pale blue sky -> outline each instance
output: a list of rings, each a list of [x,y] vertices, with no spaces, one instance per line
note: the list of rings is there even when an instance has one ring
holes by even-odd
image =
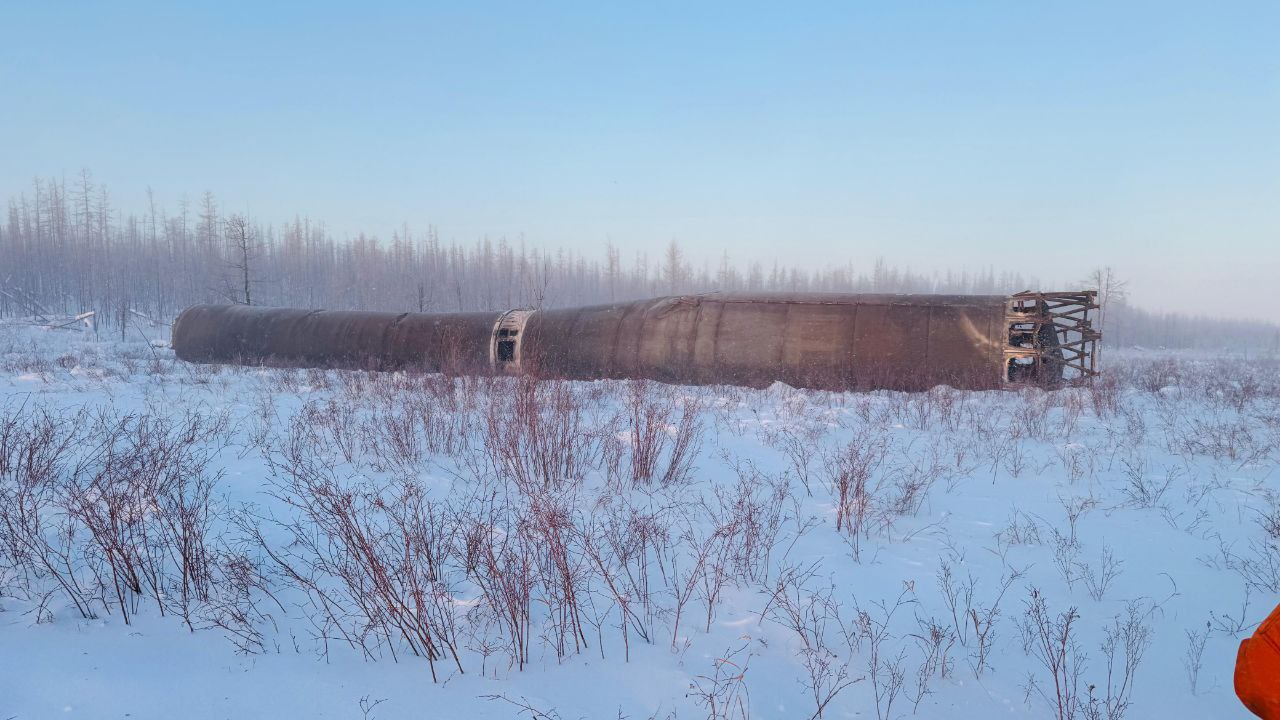
[[[120,206],[141,210],[147,184],[167,207],[210,188],[229,206],[273,222],[300,213],[326,220],[339,234],[360,229],[386,236],[401,223],[437,226],[445,238],[468,242],[489,234],[597,253],[605,241],[656,255],[674,238],[696,259],[720,256],[806,265],[884,258],[920,270],[996,267],[1066,281],[1107,262],[1130,280],[1134,299],[1149,307],[1280,318],[1280,2],[1158,2],[602,3],[145,3],[0,0],[0,196],[16,195],[36,174],[73,176],[84,166],[109,185]]]

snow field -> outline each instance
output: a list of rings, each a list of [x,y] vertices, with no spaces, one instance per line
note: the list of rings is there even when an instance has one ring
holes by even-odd
[[[1236,645],[1280,599],[1280,368],[1274,359],[1224,360],[1147,352],[1109,353],[1110,373],[1090,386],[1041,391],[840,394],[605,381],[588,383],[185,365],[161,342],[105,342],[81,333],[0,326],[0,718],[236,717],[1042,718],[1199,717],[1248,717],[1230,687]]]

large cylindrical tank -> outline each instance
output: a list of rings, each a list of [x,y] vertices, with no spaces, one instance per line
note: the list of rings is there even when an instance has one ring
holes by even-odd
[[[759,387],[778,381],[797,387],[838,390],[882,388],[916,390],[943,384],[966,388],[990,388],[1002,385],[1006,298],[998,296],[805,294],[706,294],[583,308],[540,311],[527,317],[520,361],[526,370],[579,379],[641,377],[682,384],[720,383]]]
[[[429,372],[478,372],[490,367],[488,349],[497,313],[403,313],[309,310],[238,305],[196,305],[183,310],[172,327],[172,345],[179,359],[191,362],[389,370],[411,368]]]
[[[173,325],[173,348],[186,361],[373,369],[413,368],[428,371],[525,373],[574,379],[645,378],[680,384],[729,384],[760,387],[779,381],[797,387],[837,390],[876,389],[919,390],[941,384],[974,389],[1000,387],[1008,378],[1008,297],[992,295],[739,294],[709,293],[568,309],[453,314],[322,311],[236,306],[195,306],[184,311]]]

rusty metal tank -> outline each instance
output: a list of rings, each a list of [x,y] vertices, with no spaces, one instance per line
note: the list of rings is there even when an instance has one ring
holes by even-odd
[[[188,362],[388,370],[409,368],[430,372],[470,372],[489,367],[488,348],[497,312],[447,314],[309,310],[238,305],[196,305],[183,310],[172,327],[172,345],[178,357]]]
[[[938,385],[987,390],[1013,381],[1056,382],[1069,367],[1090,375],[1094,334],[1087,320],[1093,297],[1088,292],[1020,295],[698,294],[576,308],[457,314],[324,311],[236,306],[193,306],[179,315],[172,332],[176,355],[185,361],[440,372],[528,374],[571,379],[644,378],[679,384],[725,384],[762,387],[778,381],[797,387],[833,390],[897,389],[918,391]]]

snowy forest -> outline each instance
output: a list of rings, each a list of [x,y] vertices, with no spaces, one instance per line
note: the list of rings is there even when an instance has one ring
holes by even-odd
[[[164,324],[189,304],[219,302],[335,309],[455,311],[584,305],[671,294],[711,291],[778,291],[1001,294],[1024,290],[1098,286],[1109,273],[1100,270],[1088,278],[1036,278],[1009,269],[925,274],[890,265],[881,258],[859,257],[855,247],[823,269],[803,269],[774,262],[741,264],[726,253],[716,264],[691,262],[675,240],[657,257],[605,244],[598,256],[530,244],[521,239],[483,237],[469,242],[441,239],[433,226],[418,231],[404,224],[385,238],[372,233],[338,238],[319,220],[298,216],[286,221],[270,221],[225,211],[212,191],[168,209],[157,205],[149,188],[147,208],[114,208],[108,186],[83,169],[75,178],[35,178],[28,191],[8,199],[6,221],[0,225],[0,317],[73,316],[93,310],[100,326],[119,328],[141,316]],[[1102,290],[1108,305],[1103,327],[1108,345],[1277,352],[1280,348],[1280,327],[1269,323],[1162,312],[1126,295],[1122,278],[1110,278]]]

